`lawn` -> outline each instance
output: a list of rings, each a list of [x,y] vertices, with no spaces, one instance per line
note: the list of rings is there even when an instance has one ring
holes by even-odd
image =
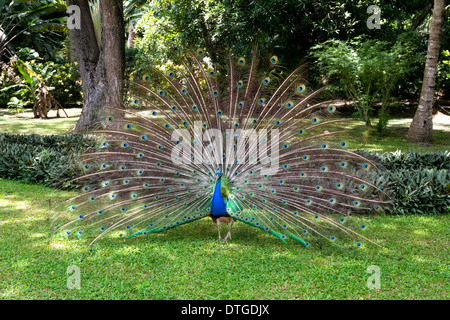
[[[233,228],[233,240],[229,243],[218,243],[216,226],[208,218],[144,238],[134,238],[123,240],[106,239],[98,244],[94,251],[81,260],[84,252],[77,242],[47,237],[48,198],[56,199],[67,196],[67,192],[56,191],[42,186],[0,179],[0,298],[5,299],[450,299],[450,216],[378,216],[365,220],[368,226],[365,235],[384,247],[367,246],[353,251],[346,251],[332,245],[321,248],[314,246],[308,249],[293,240],[285,243],[268,234],[239,222]],[[53,134],[67,133],[73,126],[77,117],[44,120],[24,119],[2,116],[0,120],[2,131],[26,133]],[[412,147],[399,132],[407,128],[408,121],[400,119],[388,129],[398,133],[380,137],[378,141],[366,141],[372,151],[380,146],[384,150],[407,149]],[[444,125],[442,130],[435,130],[437,140],[432,146],[421,146],[423,150],[448,149],[450,129]],[[76,265],[80,271],[80,290],[68,288],[68,267]],[[380,267],[380,289],[368,289],[367,284],[370,275],[367,270],[371,266]]]
[[[53,109],[49,113],[49,119],[44,119],[34,118],[32,112],[28,110],[17,114],[13,112],[4,109],[0,109],[0,132],[4,132],[22,134],[33,133],[42,135],[61,134],[69,133],[74,127],[78,119],[81,112],[81,108],[74,108],[65,110],[69,117],[67,118],[63,111],[60,112],[60,118],[56,118],[56,113]]]
[[[235,224],[232,243],[218,243],[216,228],[209,218],[145,238],[133,238],[125,240],[106,240],[100,243],[94,252],[81,261],[83,250],[75,241],[48,239],[46,235],[47,200],[53,190],[37,185],[29,185],[21,182],[0,180],[0,224],[2,233],[0,239],[0,296],[4,299],[450,299],[450,264],[450,216],[397,216],[377,217],[370,220],[366,235],[385,248],[368,247],[354,251],[344,251],[332,246],[306,248],[294,241],[283,242],[272,236],[244,224]],[[73,265],[80,267],[81,282],[79,290],[67,288],[67,268]],[[381,273],[379,290],[369,290],[367,286],[367,267],[377,265]]]

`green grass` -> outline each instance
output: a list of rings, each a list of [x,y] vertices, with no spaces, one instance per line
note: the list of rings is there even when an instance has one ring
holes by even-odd
[[[446,123],[437,122],[433,131],[433,142],[429,144],[420,144],[413,142],[407,141],[408,129],[412,119],[395,119],[391,120],[389,125],[382,134],[378,134],[373,130],[369,132],[362,121],[351,120],[326,127],[330,131],[347,131],[339,135],[338,139],[347,141],[350,149],[360,149],[379,152],[393,152],[397,150],[405,151],[410,150],[418,152],[434,152],[440,150],[448,150],[450,146],[450,116],[439,120]]]
[[[216,228],[209,218],[169,230],[165,233],[124,240],[107,240],[100,242],[93,254],[81,261],[82,249],[75,241],[46,238],[48,197],[52,190],[41,186],[12,181],[0,180],[0,224],[2,232],[0,239],[0,298],[5,299],[450,299],[450,216],[392,216],[371,218],[366,235],[385,248],[369,247],[352,251],[344,251],[332,245],[320,249],[313,247],[308,249],[292,240],[285,244],[273,236],[241,223],[235,224],[232,243],[218,243]],[[377,265],[381,271],[381,289],[369,290],[366,285],[368,277],[367,267]],[[80,268],[81,290],[67,288],[67,268],[73,264]],[[53,196],[57,198],[68,193],[59,192]]]
[[[0,124],[1,132],[9,133],[24,134],[34,133],[41,135],[64,134],[69,133],[69,131],[73,129],[78,119],[81,112],[81,108],[66,109],[69,118],[66,117],[63,111],[60,111],[60,118],[56,118],[56,111],[50,111],[49,115],[49,119],[37,119],[33,117],[33,113],[28,110],[25,112],[17,114],[8,110],[0,110]]]
[[[285,243],[270,235],[242,223],[237,223],[233,228],[233,241],[225,244],[217,241],[216,227],[208,218],[144,238],[121,240],[107,239],[99,243],[94,252],[81,262],[83,250],[76,241],[68,241],[46,237],[48,212],[47,199],[54,190],[41,186],[0,179],[0,299],[450,299],[450,216],[380,216],[370,219],[365,236],[384,246],[382,249],[370,246],[353,251],[344,251],[332,245],[319,249],[313,245],[309,250],[292,240]],[[377,151],[407,150],[428,151],[448,148],[450,131],[447,125],[435,130],[435,141],[431,146],[418,146],[405,141],[408,121],[400,119],[390,127],[387,136],[369,136],[362,147],[356,139],[349,138],[354,147]],[[0,119],[2,132],[50,134],[66,134],[74,125],[77,118],[40,120],[2,115]],[[81,290],[67,289],[67,267],[77,264],[81,274]],[[381,289],[369,290],[366,284],[368,277],[367,267],[377,265],[381,271]],[[53,201],[69,194],[65,192],[56,192],[52,197]]]
[[[437,123],[433,132],[433,142],[429,144],[418,144],[414,142],[407,141],[408,129],[412,119],[393,119],[387,128],[381,135],[374,133],[368,136],[363,135],[354,138],[350,137],[349,138],[352,148],[356,148],[379,152],[392,152],[398,150],[406,151],[410,150],[418,152],[434,152],[438,150],[448,150],[450,146],[450,117],[447,117],[444,121],[448,121],[448,123]],[[360,132],[364,132],[366,130],[363,124],[358,121],[352,121],[349,126],[352,128],[358,128]]]

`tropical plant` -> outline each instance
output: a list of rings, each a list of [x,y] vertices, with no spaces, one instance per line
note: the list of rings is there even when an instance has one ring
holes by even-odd
[[[45,81],[55,77],[56,70],[50,68],[50,64],[45,65],[41,71],[42,77],[34,71],[30,64],[18,58],[14,58],[17,62],[17,68],[21,75],[24,81],[12,85],[1,90],[5,91],[13,89],[15,90],[7,106],[11,106],[18,110],[20,109],[29,102],[33,105],[33,113],[36,118],[48,118],[48,113],[53,107],[57,112],[57,116],[59,117],[59,111],[62,107],[50,93],[54,88],[46,85]],[[31,101],[22,101],[17,97],[24,96],[29,97]]]
[[[34,49],[27,48],[23,48],[18,51],[16,56],[12,57],[8,63],[2,61],[2,69],[0,73],[0,82],[2,85],[0,92],[0,102],[17,111],[21,111],[26,105],[34,105],[38,102],[40,94],[51,92],[46,99],[50,99],[53,105],[64,105],[77,104],[82,100],[81,89],[81,84],[78,71],[77,62],[71,63],[64,57],[55,59],[57,62],[49,61],[44,61]],[[58,100],[58,104],[54,103]]]
[[[11,52],[9,48],[9,43],[16,37],[26,30],[23,29],[17,32],[15,29],[19,26],[19,20],[11,15],[9,6],[6,5],[6,0],[0,0],[0,59],[3,59],[3,57],[6,57],[5,53],[8,53],[9,56],[11,56]]]
[[[50,57],[55,54],[55,49],[61,47],[66,29],[66,3],[62,0],[39,0],[31,2],[23,0],[17,0],[7,3],[7,0],[0,0],[0,25],[14,26],[14,28],[8,27],[9,30],[7,34],[0,28],[3,33],[0,38],[3,38],[3,42],[8,41],[7,48],[12,56],[16,51],[23,47],[30,47],[35,49],[42,54],[46,54]]]

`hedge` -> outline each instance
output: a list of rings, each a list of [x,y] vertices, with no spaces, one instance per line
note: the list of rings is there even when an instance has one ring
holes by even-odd
[[[378,163],[381,171],[374,173],[371,179],[374,184],[384,186],[393,200],[393,206],[388,209],[387,213],[394,214],[434,214],[450,212],[450,151],[443,151],[432,153],[404,152],[383,153],[356,151]],[[94,146],[95,140],[89,136],[76,134],[70,135],[57,135],[41,136],[34,134],[28,135],[0,134],[0,177],[4,178],[21,180],[31,183],[39,183],[52,187],[61,187],[67,182],[79,176],[82,172],[73,165],[81,152],[89,147]]]
[[[358,153],[363,155],[377,162],[380,166],[380,171],[375,173],[372,178],[372,182],[377,185],[383,185],[393,200],[393,206],[388,209],[388,213],[395,214],[441,214],[450,212],[450,151],[441,151],[434,153],[403,152],[382,153],[359,151]]]
[[[40,183],[52,187],[61,187],[64,183],[69,181],[81,174],[73,165],[81,151],[93,145],[95,141],[87,136],[75,134],[73,135],[56,135],[42,136],[34,134],[29,135],[7,134],[0,134],[0,177],[8,179],[21,180],[30,183]]]

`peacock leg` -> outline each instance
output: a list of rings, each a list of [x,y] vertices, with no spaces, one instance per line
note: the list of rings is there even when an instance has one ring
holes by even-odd
[[[224,240],[225,241],[227,241],[228,237],[231,241],[231,231],[234,221],[235,220],[231,220],[231,223],[230,228]]]
[[[220,221],[218,218],[216,221],[218,232],[219,237],[219,241],[221,241],[220,228]]]

